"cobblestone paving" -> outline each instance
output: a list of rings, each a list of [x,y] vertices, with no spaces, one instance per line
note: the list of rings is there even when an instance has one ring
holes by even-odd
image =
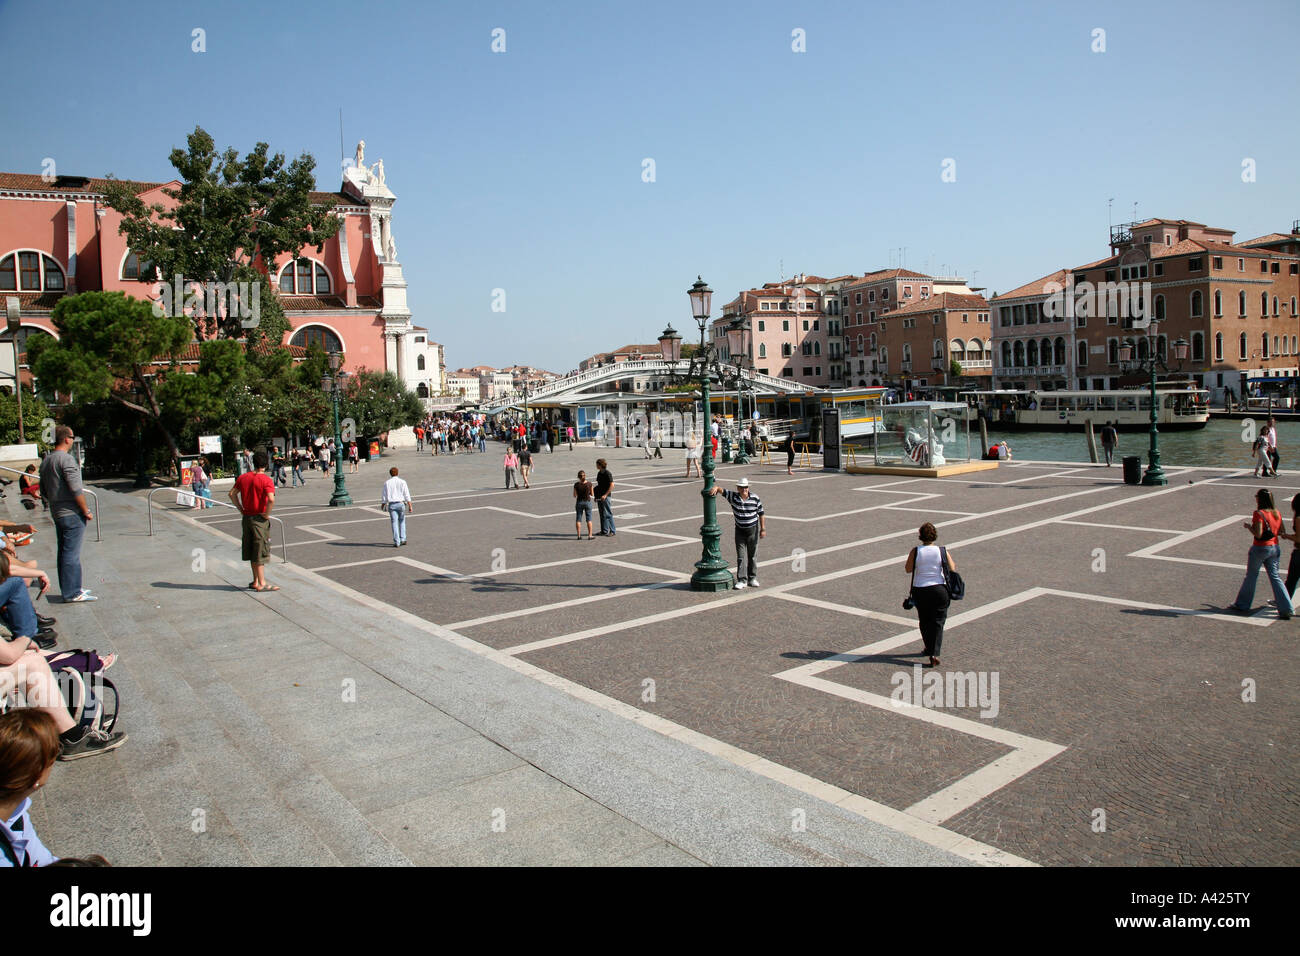
[[[646,463],[636,449],[580,449],[539,456],[531,490],[503,490],[498,446],[486,455],[437,458],[401,451],[349,478],[356,508],[328,509],[328,481],[281,492],[278,503],[295,563],[601,693],[820,780],[1042,864],[1296,864],[1300,683],[1293,623],[1275,620],[1266,580],[1260,580],[1252,619],[1223,614],[1242,578],[1255,480],[1246,472],[1172,469],[1165,489],[1127,488],[1117,468],[1017,462],[993,472],[940,480],[845,475],[762,465],[721,467],[724,483],[748,474],[767,508],[769,536],[759,546],[761,588],[717,595],[693,594],[685,584],[699,553],[700,481],[683,479],[679,454]],[[934,520],[968,582],[968,599],[952,606],[940,673],[997,681],[996,712],[949,698],[926,708],[894,707],[888,699],[913,682],[921,648],[914,617],[900,607],[908,585],[902,564],[924,520]],[[618,536],[587,541],[574,538],[571,485],[578,467],[592,473],[598,455],[611,460]],[[407,548],[393,549],[387,518],[375,508],[388,465],[396,463],[417,497]],[[1275,491],[1283,502],[1300,490],[1300,477],[1284,473]],[[729,509],[722,502],[723,555],[734,560]],[[816,673],[803,666],[862,648]],[[205,517],[237,534],[227,515]]]

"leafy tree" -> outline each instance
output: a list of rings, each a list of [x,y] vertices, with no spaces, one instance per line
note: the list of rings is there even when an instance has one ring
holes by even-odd
[[[27,443],[37,443],[41,453],[48,451],[48,446],[43,440],[43,422],[54,417],[47,405],[29,389],[24,388],[22,398],[22,415],[24,426],[24,433]],[[18,432],[18,400],[11,392],[0,392],[0,444],[17,444],[19,439]]]
[[[961,364],[957,359],[953,358],[950,362],[949,371],[950,377],[954,379],[961,377],[964,373]]]
[[[113,182],[105,189],[105,202],[124,217],[119,228],[142,263],[151,261],[168,283],[177,275],[199,282],[260,282],[260,326],[251,339],[263,337],[278,345],[288,326],[263,270],[274,265],[277,258],[313,244],[319,254],[325,242],[336,234],[340,223],[328,208],[312,206],[310,194],[314,187],[314,158],[306,152],[288,164],[281,152],[269,156],[267,143],[259,143],[241,159],[233,147],[219,153],[211,136],[199,126],[187,138],[187,149],[173,149],[169,158],[183,185],[165,192],[176,204],[171,210],[160,203],[146,205],[125,183]],[[194,318],[198,339],[245,337],[239,316],[219,304],[213,315],[198,311]],[[142,274],[141,281],[152,282],[154,276]]]
[[[234,342],[211,342],[202,344],[199,376],[185,373],[177,362],[192,339],[192,328],[188,318],[156,314],[150,303],[115,292],[91,292],[62,298],[51,315],[60,337],[34,336],[29,342],[29,360],[37,378],[82,403],[109,400],[139,415],[158,429],[179,469],[180,454],[175,433],[187,424],[221,413],[225,392],[242,365],[242,349]]]
[[[344,392],[340,397],[340,416],[352,418],[355,422],[358,438],[372,437],[391,430],[418,423],[424,416],[423,404],[415,393],[404,386],[394,372],[376,372],[363,369],[348,377]]]

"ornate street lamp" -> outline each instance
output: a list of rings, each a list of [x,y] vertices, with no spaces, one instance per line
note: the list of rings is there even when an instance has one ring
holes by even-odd
[[[335,438],[336,444],[334,490],[329,502],[329,506],[349,506],[353,503],[347,491],[342,464],[345,457],[340,421],[339,400],[340,392],[346,380],[348,373],[340,370],[343,357],[339,351],[330,351],[329,356],[329,363],[332,374],[322,379],[322,389],[332,396]]]
[[[702,555],[691,577],[691,589],[698,591],[718,591],[731,589],[735,583],[728,564],[721,556],[719,544],[721,533],[717,520],[716,498],[713,494],[715,466],[712,451],[710,385],[711,377],[721,371],[706,335],[713,292],[699,276],[688,292],[692,309],[692,314],[700,333],[700,350],[692,358],[690,374],[698,379],[701,385],[704,429],[702,452],[704,486],[702,491],[704,523],[701,527]],[[671,328],[664,334],[671,340]],[[661,337],[661,348],[668,348]]]
[[[1149,372],[1149,384],[1151,404],[1150,415],[1150,427],[1149,464],[1141,483],[1145,486],[1167,486],[1168,481],[1161,466],[1158,442],[1158,398],[1156,390],[1156,371],[1158,366],[1166,372],[1172,371],[1157,351],[1156,326],[1154,322],[1148,327],[1147,342],[1147,358],[1134,358],[1139,353],[1132,339],[1125,340],[1118,348],[1118,357],[1121,365],[1143,372]],[[1187,359],[1188,343],[1180,337],[1173,345],[1174,356],[1180,364]]]

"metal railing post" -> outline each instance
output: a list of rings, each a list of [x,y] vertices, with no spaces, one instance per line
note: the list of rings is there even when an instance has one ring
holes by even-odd
[[[94,499],[95,505],[94,509],[95,515],[95,520],[96,542],[102,541],[102,536],[99,525],[99,502],[97,494],[88,486],[83,485],[83,493],[90,495]],[[0,465],[0,470],[11,472],[21,476],[27,473],[8,466]]]
[[[147,494],[147,507],[149,530],[149,536],[153,536],[152,508],[154,494],[163,491],[179,492],[179,488],[165,487],[154,488]],[[282,554],[285,565],[290,563],[287,550],[287,537],[283,520],[277,516],[270,515],[269,520],[279,523],[280,527],[282,546]],[[201,499],[208,505],[216,505],[237,511],[241,510],[232,504],[214,499]]]

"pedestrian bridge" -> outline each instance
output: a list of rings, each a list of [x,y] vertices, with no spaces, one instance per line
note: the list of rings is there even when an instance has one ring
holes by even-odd
[[[669,377],[683,374],[690,365],[685,361],[671,362],[660,359],[648,359],[605,365],[564,377],[528,393],[529,402],[563,400],[608,383],[631,377]],[[815,387],[788,379],[762,374],[742,368],[740,374],[748,391],[764,394],[794,393],[811,395],[818,391]]]

